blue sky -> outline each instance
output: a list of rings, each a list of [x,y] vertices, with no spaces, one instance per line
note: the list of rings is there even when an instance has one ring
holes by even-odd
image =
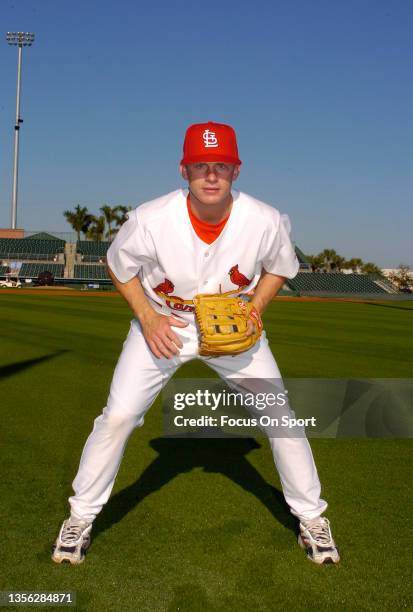
[[[345,257],[357,256],[389,268],[403,262],[413,266],[412,232],[413,54],[413,3],[409,1],[304,1],[172,2],[140,3],[130,0],[1,0],[0,19],[5,31],[33,31],[37,37],[32,48],[24,50],[18,226],[30,230],[70,231],[61,212],[80,203],[96,214],[104,203],[135,205],[184,185],[178,173],[184,130],[191,123],[209,120],[228,122],[236,128],[243,165],[237,188],[276,206],[291,217],[294,241],[308,254],[332,247]],[[4,37],[0,49],[0,227],[9,227],[17,50],[8,46]]]

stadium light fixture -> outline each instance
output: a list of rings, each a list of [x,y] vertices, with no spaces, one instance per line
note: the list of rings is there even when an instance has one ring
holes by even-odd
[[[11,46],[18,46],[17,88],[16,99],[16,113],[14,129],[14,149],[13,172],[12,202],[11,221],[11,225],[12,229],[16,229],[17,219],[17,205],[18,183],[19,142],[19,138],[20,124],[24,122],[20,115],[21,74],[22,60],[22,51],[23,47],[29,47],[33,44],[35,36],[32,32],[7,32],[6,37],[7,43]]]
[[[26,32],[7,32],[6,38],[9,45],[14,46],[20,45],[25,46],[31,46],[34,41],[34,33]]]

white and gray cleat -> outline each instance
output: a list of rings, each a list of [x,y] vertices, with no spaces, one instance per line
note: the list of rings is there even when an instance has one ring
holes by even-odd
[[[92,527],[92,523],[90,523],[70,517],[70,518],[64,521],[62,525],[58,536],[52,548],[52,560],[57,563],[62,563],[67,562],[73,564],[79,564],[83,562],[85,558],[85,554],[90,545],[91,538],[90,534]]]
[[[306,552],[309,559],[317,564],[337,564],[340,560],[340,556],[332,536],[329,520],[323,516],[318,518],[300,522],[300,532],[298,538],[298,543]]]

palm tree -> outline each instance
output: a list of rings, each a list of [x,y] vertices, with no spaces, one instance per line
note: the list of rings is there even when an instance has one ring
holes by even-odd
[[[334,264],[334,268],[335,266],[337,257],[339,257],[335,250],[333,249],[324,249],[319,255],[324,264],[324,267],[327,272],[331,272],[332,268],[332,264]]]
[[[93,218],[86,235],[90,239],[99,242],[103,239],[104,235],[105,227],[105,216],[102,215],[98,217],[93,217]]]
[[[313,272],[318,272],[323,266],[323,262],[320,256],[318,255],[306,255],[306,257],[310,264]]]
[[[113,237],[116,235],[122,225],[126,222],[128,218],[127,214],[132,210],[132,206],[118,205],[113,209],[115,213],[115,222],[117,227],[112,229],[111,233]]]
[[[104,219],[108,228],[107,232],[106,237],[111,241],[113,233],[112,227],[112,223],[117,222],[117,207],[112,208],[111,206],[107,205],[103,205],[99,210],[103,213]]]
[[[343,263],[345,268],[350,268],[354,273],[358,273],[361,269],[363,265],[363,263],[362,259],[358,258],[352,258],[347,261]]]
[[[336,255],[336,256],[332,265],[332,266],[337,272],[341,272],[342,268],[343,269],[345,262],[345,258],[339,255]]]
[[[367,274],[376,274],[380,276],[384,276],[380,268],[375,264],[371,262],[368,262],[362,265],[362,273]]]
[[[89,227],[93,220],[93,216],[88,212],[87,207],[82,207],[78,204],[72,212],[68,210],[63,212],[63,214],[68,222],[77,233],[77,240],[80,241],[80,232],[87,233]]]
[[[132,207],[131,206],[117,205],[114,210],[116,211],[116,223],[119,228],[123,223],[127,221],[128,218],[127,213],[131,211]]]

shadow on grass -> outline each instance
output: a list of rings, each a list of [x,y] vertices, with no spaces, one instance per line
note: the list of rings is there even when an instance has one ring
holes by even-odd
[[[36,358],[28,360],[17,362],[11,364],[5,365],[0,367],[0,380],[14,375],[19,373],[29,368],[44,362],[48,361],[65,353],[69,351],[65,349],[62,349],[51,354]]]
[[[366,301],[367,302],[363,302],[367,305],[374,306],[388,308],[401,310],[407,312],[413,312],[413,300],[412,303],[411,301],[412,307],[406,306],[405,307],[391,304],[380,303],[376,302],[372,302]]]
[[[206,472],[222,474],[256,497],[269,511],[277,521],[292,531],[296,532],[296,523],[280,491],[267,483],[246,458],[249,452],[262,446],[255,440],[250,438],[200,439],[191,439],[157,438],[150,441],[150,445],[159,454],[133,484],[114,495],[108,502],[97,519],[94,528],[95,537],[118,522],[146,497],[159,490],[178,475],[189,472],[195,468],[202,468]]]

